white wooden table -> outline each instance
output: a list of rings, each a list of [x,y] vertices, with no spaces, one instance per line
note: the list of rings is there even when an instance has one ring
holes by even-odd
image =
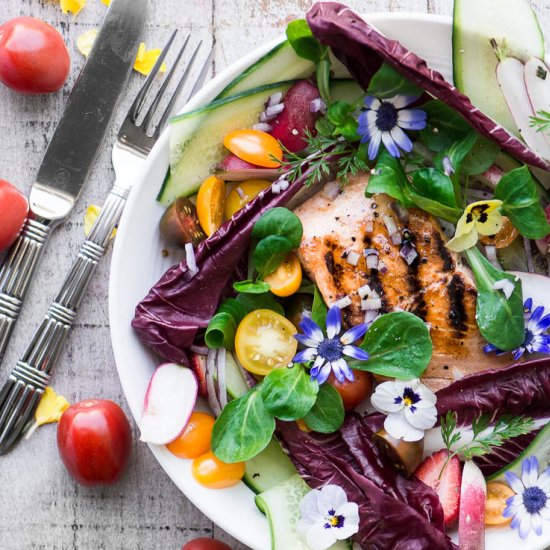
[[[187,540],[199,536],[213,536],[229,542],[236,550],[245,548],[219,529],[190,503],[162,471],[145,445],[138,443],[134,425],[134,446],[131,464],[124,478],[115,487],[90,489],[79,486],[69,477],[59,459],[55,439],[55,426],[49,425],[39,429],[31,438],[0,459],[0,546],[1,550],[44,549],[144,549],[179,549]],[[45,20],[57,27],[66,39],[72,58],[71,77],[61,92],[46,96],[22,96],[0,86],[0,176],[27,192],[83,59],[76,49],[76,38],[84,31],[99,24],[106,7],[98,0],[88,0],[88,6],[76,17],[63,15],[56,0],[0,0],[0,22],[21,15],[31,15]],[[148,47],[161,47],[174,27],[214,45],[213,72],[219,71],[258,45],[280,34],[289,20],[302,15],[311,3],[307,0],[150,0],[145,40]],[[110,342],[107,300],[109,265],[108,260],[100,266],[81,309],[76,327],[61,358],[52,385],[72,402],[95,397],[111,399],[121,404],[129,414],[117,376]],[[143,78],[134,72],[129,92],[122,102],[84,193],[67,223],[55,232],[41,265],[39,284],[34,284],[0,372],[3,380],[22,351],[54,295],[83,236],[83,215],[87,204],[101,204],[111,184],[113,175],[110,160],[110,151],[116,130]],[[360,12],[396,10],[451,14],[453,0],[349,0],[348,5]],[[533,2],[546,33],[550,37],[550,1],[537,0]]]

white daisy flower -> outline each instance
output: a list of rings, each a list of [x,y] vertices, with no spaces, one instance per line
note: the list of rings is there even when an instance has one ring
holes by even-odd
[[[407,381],[398,380],[385,382],[377,386],[371,398],[372,405],[381,412],[387,414],[384,424],[385,431],[396,439],[402,439],[406,441],[419,441],[424,435],[424,431],[433,427],[437,420],[437,410],[435,406],[437,400],[436,395],[421,383],[419,379]]]
[[[543,520],[550,520],[550,467],[538,475],[538,460],[536,456],[532,456],[525,459],[522,463],[522,474],[521,479],[512,472],[505,472],[507,482],[516,495],[507,499],[507,506],[502,514],[506,518],[513,518],[510,525],[512,529],[518,529],[519,535],[522,539],[526,538],[531,529],[539,536],[543,533]]]
[[[359,531],[359,518],[358,505],[352,502],[348,502],[346,494],[342,488],[336,485],[326,485],[320,490],[314,489],[307,493],[300,502],[300,518],[297,524],[297,528],[304,536],[309,546],[314,550],[325,550],[340,540],[346,539]]]

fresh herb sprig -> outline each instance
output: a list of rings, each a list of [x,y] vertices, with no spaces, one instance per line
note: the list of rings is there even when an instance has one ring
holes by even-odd
[[[451,410],[441,420],[441,432],[446,448],[450,451],[449,460],[452,456],[461,455],[465,460],[470,460],[475,457],[480,457],[491,452],[494,447],[502,446],[507,440],[527,433],[533,429],[534,423],[533,419],[529,417],[506,415],[501,416],[491,429],[490,425],[491,417],[485,414],[478,416],[472,423],[473,440],[462,445],[453,452],[451,448],[458,444],[462,438],[461,433],[457,429],[457,413]]]
[[[537,128],[537,132],[546,132],[550,130],[550,112],[543,110],[539,110],[536,115],[530,116],[530,126]]]

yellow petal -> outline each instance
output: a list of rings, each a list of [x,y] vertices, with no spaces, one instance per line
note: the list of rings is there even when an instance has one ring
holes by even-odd
[[[454,238],[447,242],[446,247],[451,250],[457,252],[461,252],[475,246],[478,240],[478,232],[474,230],[460,235],[456,234]]]
[[[111,0],[101,0],[103,4],[106,4],[104,5],[109,6],[111,2]]]
[[[98,217],[101,210],[98,206],[94,205],[90,205],[86,210],[84,218],[84,232],[87,237],[90,235],[93,226]],[[110,238],[113,239],[116,235],[116,228],[114,228]]]
[[[499,232],[502,227],[504,223],[504,219],[502,215],[499,210],[489,211],[486,222],[482,222],[478,221],[476,225],[477,232],[482,235],[494,235]]]
[[[86,57],[88,56],[93,46],[98,34],[98,29],[94,28],[85,32],[78,37],[77,42],[77,47],[80,52]]]
[[[60,0],[60,6],[64,14],[71,12],[76,15],[81,11],[86,4],[86,0]]]
[[[470,213],[477,208],[485,206],[487,207],[485,211],[489,213],[501,207],[502,205],[502,200],[493,199],[491,200],[484,200],[475,202],[468,205],[465,210],[466,213]]]
[[[56,394],[56,393],[51,387],[47,387],[43,395],[35,413],[35,421],[38,426],[48,423],[58,422],[65,410],[70,406],[65,397]]]
[[[147,50],[145,43],[142,42],[139,47],[134,65],[134,69],[140,73],[147,76],[151,71],[155,64],[162,51],[163,50],[157,49]],[[160,72],[166,72],[166,65],[164,62],[161,67]]]

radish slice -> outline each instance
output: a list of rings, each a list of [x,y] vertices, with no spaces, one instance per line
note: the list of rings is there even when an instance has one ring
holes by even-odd
[[[157,445],[163,445],[175,440],[183,433],[195,405],[198,389],[197,381],[192,371],[187,368],[174,363],[165,363],[158,367],[151,378],[146,392],[140,426],[141,434],[139,440]]]
[[[546,140],[543,134],[531,126],[531,116],[535,116],[530,100],[524,76],[524,65],[518,59],[511,57],[506,57],[498,63],[496,70],[497,79],[507,104],[522,136],[528,146],[539,156],[546,159],[550,159],[550,145]]]
[[[486,483],[480,468],[471,460],[464,463],[460,495],[459,526],[458,532],[459,544],[460,550],[484,550],[485,546],[485,530],[484,525],[486,494]]]
[[[549,69],[543,61],[535,57],[531,57],[524,66],[524,77],[527,90],[533,112],[538,115],[540,111],[550,112],[550,73]],[[537,132],[543,136],[550,147],[550,136],[543,132]]]

